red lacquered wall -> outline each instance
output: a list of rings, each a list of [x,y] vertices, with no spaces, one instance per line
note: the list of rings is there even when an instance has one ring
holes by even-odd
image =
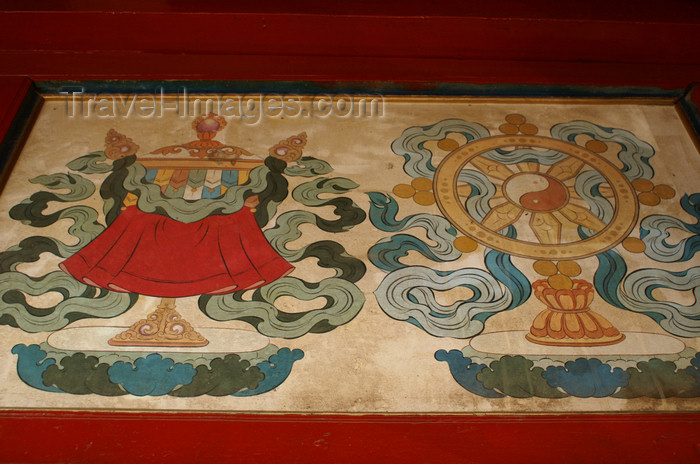
[[[678,90],[678,96],[700,79],[700,1],[562,1],[442,2],[395,1],[367,4],[331,4],[311,1],[232,4],[218,0],[206,2],[156,1],[152,3],[80,0],[5,4],[0,12],[0,139],[19,129],[11,123],[34,82],[118,79],[134,80],[293,81],[302,89],[305,81],[332,90],[342,85],[399,92],[460,91],[445,84],[505,84],[499,91],[543,95],[568,91],[621,94],[645,93],[637,87]],[[40,411],[0,411],[0,462],[32,462],[121,463],[129,461],[168,462],[256,462],[518,462],[700,462],[700,414],[620,414],[508,416],[372,416],[191,414]],[[690,90],[688,101],[700,105],[700,91]]]

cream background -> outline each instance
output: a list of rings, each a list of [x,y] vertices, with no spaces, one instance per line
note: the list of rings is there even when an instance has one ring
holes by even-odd
[[[295,340],[271,339],[276,346],[303,349],[305,358],[296,362],[288,379],[273,392],[246,398],[205,396],[194,398],[76,395],[41,392],[22,383],[16,373],[16,356],[9,352],[15,344],[42,343],[49,333],[29,334],[11,327],[0,326],[0,408],[49,408],[127,410],[176,410],[344,413],[468,413],[697,410],[700,406],[698,399],[521,399],[488,399],[473,395],[458,385],[451,376],[446,363],[434,360],[436,350],[462,349],[468,341],[434,337],[411,325],[391,319],[380,309],[372,293],[386,274],[365,259],[368,248],[391,233],[380,232],[368,220],[344,234],[329,234],[305,225],[299,245],[327,238],[342,242],[349,254],[366,260],[367,274],[357,285],[366,293],[367,303],[354,320],[328,333],[307,335]],[[655,171],[654,184],[672,184],[678,193],[698,191],[699,154],[674,107],[669,104],[600,104],[553,101],[530,103],[520,100],[494,102],[454,98],[387,98],[383,117],[345,118],[331,117],[262,118],[258,124],[247,125],[232,117],[215,139],[264,157],[272,144],[305,130],[309,138],[303,154],[328,161],[335,170],[329,175],[350,178],[361,186],[347,195],[368,212],[368,191],[390,192],[394,185],[412,180],[402,171],[403,159],[391,152],[391,142],[412,125],[428,126],[444,119],[458,118],[481,123],[495,136],[507,113],[520,113],[539,128],[539,135],[548,136],[552,124],[580,119],[604,126],[627,129],[657,149],[651,163]],[[46,101],[0,198],[0,249],[4,250],[30,235],[50,235],[69,240],[66,220],[44,229],[33,229],[9,218],[8,209],[39,189],[26,180],[40,174],[67,172],[66,163],[81,155],[104,148],[104,137],[111,127],[133,139],[140,147],[139,156],[161,147],[195,139],[191,118],[180,118],[171,113],[162,118],[67,118],[64,101]],[[495,315],[486,321],[486,333],[510,330],[527,330],[543,306],[533,297],[522,307]],[[611,307],[597,296],[592,307],[622,330],[666,333],[648,317]],[[142,296],[132,309],[115,319],[85,319],[68,326],[127,326],[153,310],[159,299]],[[178,299],[178,310],[196,327],[251,329],[247,324],[238,322],[219,323],[206,318],[196,307],[197,297]],[[655,207],[641,205],[640,218],[655,213],[673,214],[686,221],[695,222],[679,208],[678,196]],[[457,262],[441,264],[438,268],[483,267],[483,245]],[[43,255],[39,263],[19,268],[32,276],[57,269],[58,258]],[[437,206],[421,207],[409,200],[399,199],[399,217],[421,212],[440,214]],[[332,272],[318,270],[314,262],[298,263],[294,275],[320,279]],[[618,247],[631,269],[660,266],[644,255],[633,255]],[[513,258],[514,262],[533,281],[539,277],[533,272],[531,259]],[[578,261],[585,268],[581,278],[591,280],[597,261],[594,257]],[[667,298],[686,304],[694,301],[691,292],[668,292]],[[661,266],[675,271],[698,265],[697,255],[694,261]],[[437,265],[413,254],[403,259],[403,263]],[[287,299],[284,310],[292,311],[310,307]],[[681,339],[688,346],[700,350],[700,339]],[[434,153],[434,165],[446,153],[429,144]],[[278,210],[297,209],[301,206],[287,200]],[[310,179],[289,177],[291,188]],[[330,208],[315,208],[314,213],[331,217]],[[101,200],[95,199],[90,204],[101,212]],[[631,235],[638,236],[638,226]]]

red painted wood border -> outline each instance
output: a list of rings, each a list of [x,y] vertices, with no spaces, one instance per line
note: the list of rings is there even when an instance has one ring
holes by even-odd
[[[11,77],[0,77],[0,141],[4,140],[16,114],[30,89],[32,85],[31,80],[25,77],[20,77],[15,76]]]
[[[158,463],[201,462],[265,462],[298,463],[325,462],[331,463],[382,462],[456,463],[461,462],[525,463],[566,462],[572,464],[598,462],[633,463],[687,463],[700,461],[700,414],[665,415],[649,414],[530,416],[369,416],[287,415],[165,414],[34,412],[0,412],[0,461],[38,463],[54,462],[122,464],[127,461],[145,461]]]
[[[29,105],[37,108],[37,99],[32,97],[32,81],[27,77],[0,77],[0,157],[0,192],[1,192],[24,140],[30,129],[29,121],[19,121],[18,113],[23,110],[23,106]]]
[[[413,1],[335,6],[308,0],[292,6],[282,2],[237,5],[236,12],[221,12],[228,6],[219,0],[188,2],[159,0],[145,5],[136,1],[96,3],[78,0],[68,3],[15,4],[0,11],[0,140],[4,137],[33,80],[136,79],[228,79],[336,81],[392,81],[402,84],[445,82],[612,86],[651,86],[670,89],[685,88],[700,80],[700,3],[684,0],[617,2],[594,0],[582,4],[547,0],[435,4]],[[0,411],[0,462],[73,462],[80,463],[140,461],[159,462],[214,462],[218,460],[264,462],[453,462],[651,462],[700,462],[700,414],[629,414],[534,416],[361,416],[76,412],[54,411]],[[697,89],[690,100],[700,104]]]
[[[361,80],[412,82],[436,82],[504,83],[683,87],[700,78],[700,4],[692,0],[666,0],[662,5],[652,0],[620,1],[557,2],[552,0],[509,1],[489,6],[487,2],[454,2],[428,4],[418,1],[388,1],[339,7],[309,0],[288,5],[278,0],[266,5],[237,5],[235,12],[221,0],[206,2],[158,1],[144,5],[131,1],[125,5],[112,1],[100,3],[78,0],[68,3],[37,2],[29,5],[19,4],[0,12],[0,75],[26,75],[35,80],[90,79],[223,79],[340,81]]]

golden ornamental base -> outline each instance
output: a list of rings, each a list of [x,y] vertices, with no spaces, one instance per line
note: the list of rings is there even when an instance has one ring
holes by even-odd
[[[584,347],[613,345],[621,342],[626,338],[607,319],[589,308],[594,296],[592,285],[584,280],[573,280],[573,289],[556,290],[551,288],[546,280],[540,280],[533,284],[535,296],[547,306],[534,320],[526,339],[531,342],[543,345]]]
[[[175,298],[163,298],[156,310],[143,319],[133,324],[130,328],[110,339],[108,343],[113,346],[136,346],[159,347],[201,347],[206,345],[210,342],[196,331],[175,309]]]
[[[554,328],[545,328],[544,332],[548,335],[536,335],[532,332],[542,333],[543,329],[538,330],[534,323],[529,332],[525,337],[530,342],[542,345],[555,346],[584,347],[604,346],[613,345],[621,342],[625,339],[625,335],[621,333],[599,314],[589,310],[591,318],[602,319],[611,327],[600,335],[596,329],[593,337],[584,335],[580,336],[576,333],[573,337],[568,335],[566,332],[575,332],[571,330],[551,330]],[[557,335],[551,337],[552,333]],[[566,324],[570,326],[575,324]]]

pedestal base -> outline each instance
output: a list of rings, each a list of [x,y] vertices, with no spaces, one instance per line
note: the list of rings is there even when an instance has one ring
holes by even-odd
[[[563,311],[547,308],[536,317],[526,337],[528,341],[539,344],[553,346],[603,346],[616,344],[621,342],[625,339],[625,335],[620,333],[608,320],[599,314],[589,309],[574,311]]]
[[[602,337],[597,339],[587,338],[574,339],[572,338],[555,339],[551,337],[538,337],[528,333],[525,337],[529,342],[551,346],[567,346],[572,347],[576,346],[587,347],[602,346],[613,345],[622,342],[625,338],[625,334],[618,334],[617,336],[609,337]]]
[[[109,345],[118,346],[172,347],[200,347],[208,345],[208,340],[192,328],[191,324],[184,320],[175,309],[175,298],[163,298],[158,308],[144,319],[137,322],[125,331],[117,335],[108,341]]]

